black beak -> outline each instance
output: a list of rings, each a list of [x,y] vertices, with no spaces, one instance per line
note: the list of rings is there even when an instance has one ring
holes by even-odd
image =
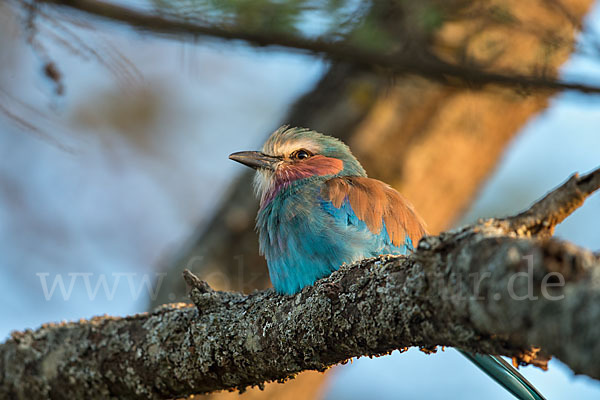
[[[245,165],[254,169],[259,169],[259,168],[271,170],[275,169],[275,164],[279,162],[280,158],[273,156],[268,155],[261,152],[253,151],[244,151],[238,152],[229,155],[229,159],[233,160]]]

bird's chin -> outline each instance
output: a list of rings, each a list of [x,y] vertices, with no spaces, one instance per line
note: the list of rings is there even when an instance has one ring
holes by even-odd
[[[262,199],[266,193],[268,193],[274,184],[274,171],[263,169],[257,169],[254,178],[254,186],[255,192],[257,196]]]

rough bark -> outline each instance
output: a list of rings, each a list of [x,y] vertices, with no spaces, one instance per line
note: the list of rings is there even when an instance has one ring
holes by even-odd
[[[170,398],[211,391],[260,385],[273,380],[283,381],[304,370],[322,370],[353,357],[379,355],[417,345],[430,352],[438,345],[513,357],[514,363],[544,366],[549,354],[557,357],[577,372],[600,380],[600,287],[600,256],[552,238],[530,238],[535,233],[549,231],[600,185],[600,169],[580,178],[575,176],[524,213],[507,219],[483,221],[475,225],[423,238],[413,256],[382,256],[343,267],[295,296],[281,296],[269,290],[247,294],[215,291],[188,271],[184,273],[195,306],[176,304],[164,306],[151,313],[122,318],[98,317],[88,321],[45,325],[36,331],[16,332],[0,348],[0,398],[101,398],[111,396],[123,398]]]

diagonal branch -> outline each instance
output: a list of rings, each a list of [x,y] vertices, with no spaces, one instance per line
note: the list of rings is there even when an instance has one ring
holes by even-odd
[[[549,193],[543,198],[534,204],[527,210],[515,216],[498,221],[498,225],[503,227],[508,231],[514,231],[520,234],[533,235],[540,237],[549,237],[553,234],[555,226],[561,222],[583,204],[586,198],[600,187],[600,169],[597,169],[581,177],[577,174],[573,175],[563,184]]]
[[[526,75],[509,71],[486,71],[480,68],[464,64],[451,64],[429,54],[406,51],[399,53],[386,54],[343,41],[330,41],[319,39],[312,39],[280,32],[250,31],[237,27],[229,27],[201,24],[145,12],[99,0],[36,0],[40,3],[49,3],[54,5],[79,11],[115,22],[123,23],[135,28],[151,32],[170,35],[195,37],[200,36],[209,36],[229,40],[241,40],[260,47],[273,46],[299,50],[368,68],[383,68],[397,74],[413,74],[436,80],[441,80],[451,83],[450,77],[474,85],[494,84],[509,87],[554,90],[573,90],[585,93],[600,93],[600,87],[580,83],[560,81],[549,76]]]
[[[458,347],[470,351],[512,356],[516,363],[544,366],[548,356],[553,354],[577,372],[600,380],[600,286],[600,258],[590,252],[554,239],[531,239],[506,229],[529,213],[552,225],[600,186],[600,169],[580,178],[574,177],[522,214],[499,221],[493,220],[423,239],[411,257],[382,256],[346,266],[295,296],[280,296],[269,290],[246,295],[214,291],[188,271],[183,276],[191,287],[190,296],[196,305],[172,304],[149,313],[122,318],[99,316],[88,321],[45,325],[35,331],[15,332],[0,348],[0,398],[159,398],[179,397],[196,393],[258,385],[270,380],[284,380],[303,370],[322,370],[353,357],[379,355],[417,345],[430,352],[438,345]],[[517,232],[526,236],[533,232],[525,229]]]

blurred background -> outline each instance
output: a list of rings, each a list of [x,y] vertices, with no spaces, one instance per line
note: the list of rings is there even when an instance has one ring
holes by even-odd
[[[196,36],[180,27],[167,32],[115,18],[102,18],[55,4],[10,0],[0,3],[0,329],[2,341],[13,330],[33,329],[45,322],[142,312],[165,302],[187,301],[180,271],[188,267],[218,289],[248,292],[270,286],[253,227],[257,205],[252,196],[251,173],[226,158],[234,151],[258,149],[267,136],[282,123],[305,126],[345,139],[371,176],[389,182],[413,202],[434,233],[481,218],[506,215],[523,209],[575,172],[586,172],[600,165],[600,97],[580,90],[557,91],[554,82],[573,82],[600,87],[600,2],[590,0],[466,1],[320,1],[132,1],[113,3],[144,15],[158,15],[172,22],[207,27],[206,36]],[[324,373],[304,373],[285,385],[269,384],[265,391],[251,390],[242,398],[399,399],[506,399],[509,395],[452,348],[428,356],[413,348],[406,353],[371,359],[359,359]],[[547,372],[529,366],[520,370],[550,399],[600,399],[600,383],[574,374],[555,359]],[[600,195],[594,195],[556,230],[558,236],[594,251],[600,251]],[[255,32],[259,41],[221,40],[224,31],[241,40]],[[385,55],[402,67],[377,64],[375,55]],[[494,73],[511,78],[500,87]],[[523,76],[539,83],[525,86]],[[226,393],[210,397],[239,397]]]

